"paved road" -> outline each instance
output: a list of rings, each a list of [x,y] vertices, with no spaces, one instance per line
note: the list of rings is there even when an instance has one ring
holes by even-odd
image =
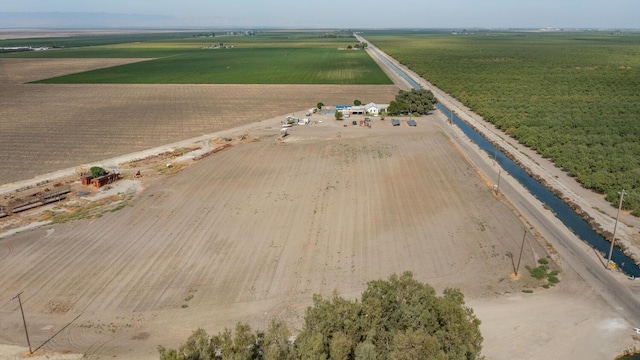
[[[605,268],[604,260],[590,247],[577,237],[521,185],[504,171],[499,171],[499,166],[495,165],[489,156],[467,138],[460,129],[448,123],[446,115],[439,113],[437,118],[441,126],[450,137],[484,176],[496,185],[500,175],[500,194],[505,196],[527,221],[548,241],[552,244],[566,264],[579,274],[587,283],[611,305],[612,309],[634,326],[640,326],[640,282],[629,280],[621,274],[612,272]],[[383,56],[393,63],[424,88],[430,89],[442,104],[459,112],[460,108],[452,107],[448,96],[441,90],[435,87],[362,38],[358,36],[360,42],[367,42],[370,54],[384,68],[387,73],[394,71],[386,62],[375,58]],[[400,76],[392,76],[393,80],[402,88],[408,88],[408,83]]]

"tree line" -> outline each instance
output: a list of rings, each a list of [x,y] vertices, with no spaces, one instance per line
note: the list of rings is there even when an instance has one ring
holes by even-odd
[[[622,206],[640,217],[640,111],[640,94],[637,90],[640,83],[640,35],[633,33],[618,35],[603,33],[548,33],[542,34],[508,32],[497,34],[480,34],[469,36],[434,34],[402,34],[366,35],[367,39],[432,83],[453,96],[505,132],[552,161],[587,188],[602,194],[616,207],[619,199],[618,192],[622,189],[628,190]]]
[[[463,359],[467,360],[481,359],[482,338],[479,328],[480,322],[469,307],[465,306],[463,294],[457,289],[445,289],[442,296],[437,296],[433,288],[414,279],[412,272],[406,272],[399,276],[393,275],[387,280],[370,281],[359,300],[348,300],[335,294],[329,298],[313,295],[313,305],[307,309],[302,330],[295,335],[284,321],[272,318],[266,330],[253,330],[248,324],[238,323],[234,331],[227,329],[210,337],[204,329],[197,329],[177,350],[158,346],[160,360],[237,359],[344,359],[368,360],[373,359]]]

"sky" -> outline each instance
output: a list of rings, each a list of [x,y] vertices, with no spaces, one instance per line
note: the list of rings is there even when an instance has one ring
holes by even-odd
[[[0,12],[23,13],[39,13],[59,12],[127,14],[162,16],[152,20],[157,26],[210,27],[277,27],[316,28],[577,28],[640,29],[640,0],[437,0],[328,0],[320,1],[292,0],[76,0],[0,0]],[[67,21],[73,22],[71,17]]]

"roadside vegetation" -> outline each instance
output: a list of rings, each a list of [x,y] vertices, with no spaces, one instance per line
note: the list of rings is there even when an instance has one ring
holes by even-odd
[[[161,360],[194,359],[427,359],[481,359],[482,338],[479,328],[480,322],[465,304],[463,294],[458,289],[446,289],[441,297],[437,296],[433,287],[415,280],[409,271],[399,276],[393,275],[387,280],[379,280],[370,282],[359,301],[351,301],[335,295],[329,300],[314,294],[314,305],[307,310],[302,330],[291,341],[293,333],[282,320],[272,319],[266,331],[255,331],[247,324],[237,323],[234,333],[230,328],[210,337],[204,329],[198,329],[177,349],[158,348]]]
[[[367,39],[432,83],[458,99],[511,136],[548,158],[586,187],[606,196],[607,200],[617,205],[620,189],[627,190],[623,206],[640,217],[640,110],[640,33],[603,32],[503,33],[479,32],[454,35],[449,33],[432,33],[368,32],[363,34]]]

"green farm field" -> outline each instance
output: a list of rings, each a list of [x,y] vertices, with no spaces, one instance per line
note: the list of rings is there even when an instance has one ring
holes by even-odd
[[[186,37],[182,39],[159,40],[59,49],[48,51],[6,54],[2,57],[89,58],[154,58],[143,62],[102,69],[39,81],[41,83],[128,84],[347,84],[389,85],[393,83],[364,51],[341,50],[356,43],[355,38],[322,38],[320,33],[262,33],[257,36]],[[216,49],[204,48],[221,43],[234,46],[232,48]]]
[[[625,189],[624,207],[640,216],[640,91],[640,33],[566,32],[544,33],[482,33],[459,35],[436,33],[371,33],[363,33],[364,37],[435,85],[458,99],[511,136],[550,159],[588,188],[606,195],[606,199],[617,205],[620,190]]]

